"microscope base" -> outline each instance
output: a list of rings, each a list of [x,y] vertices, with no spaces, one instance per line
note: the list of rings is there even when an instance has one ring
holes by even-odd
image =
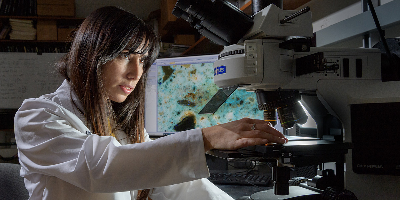
[[[297,186],[290,186],[289,189],[289,195],[275,195],[274,193],[274,189],[272,189],[255,193],[250,196],[252,200],[282,200],[286,199],[295,200],[316,200],[321,198],[321,194],[305,188]]]

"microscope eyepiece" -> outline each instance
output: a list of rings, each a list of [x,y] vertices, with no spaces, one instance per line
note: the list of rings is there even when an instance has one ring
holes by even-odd
[[[208,38],[215,43],[226,46],[237,43],[247,32],[253,25],[253,20],[247,15],[229,2],[222,0],[178,0],[172,13],[177,17],[186,20],[204,36]]]

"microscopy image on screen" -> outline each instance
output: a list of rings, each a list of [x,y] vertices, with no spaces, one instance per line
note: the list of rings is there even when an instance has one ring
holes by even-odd
[[[249,92],[240,89],[236,90],[218,110],[213,114],[198,114],[212,97],[219,89],[214,83],[213,78],[214,72],[213,67],[213,63],[200,63],[198,64],[193,64],[158,66],[157,73],[157,111],[158,115],[157,124],[157,131],[162,132],[174,132],[203,127],[207,127],[240,119],[246,117],[258,119],[263,119],[263,111],[258,110],[256,96],[254,92]]]

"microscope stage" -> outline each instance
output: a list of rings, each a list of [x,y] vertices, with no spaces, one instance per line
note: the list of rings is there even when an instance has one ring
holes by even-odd
[[[273,144],[252,146],[233,151],[227,150],[212,150],[207,153],[216,157],[227,158],[254,158],[267,159],[282,158],[289,163],[305,166],[316,164],[323,162],[332,162],[343,161],[345,154],[353,147],[351,143],[336,142],[314,138],[297,138],[293,137],[289,138],[289,142],[285,144]]]
[[[295,200],[299,199],[316,200],[321,198],[320,193],[315,192],[311,190],[302,187],[296,186],[290,186],[289,189],[289,195],[275,195],[273,189],[263,191],[255,193],[250,196],[252,200],[274,200],[274,199],[278,200],[282,200],[286,199]]]

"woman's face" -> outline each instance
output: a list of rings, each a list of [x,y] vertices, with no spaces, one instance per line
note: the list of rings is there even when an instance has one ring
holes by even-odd
[[[124,50],[118,57],[111,61],[105,64],[103,67],[102,75],[103,85],[109,99],[115,102],[121,103],[121,102],[125,101],[129,94],[133,91],[141,77],[143,73],[143,58],[147,55],[137,54],[129,54],[128,50]]]

